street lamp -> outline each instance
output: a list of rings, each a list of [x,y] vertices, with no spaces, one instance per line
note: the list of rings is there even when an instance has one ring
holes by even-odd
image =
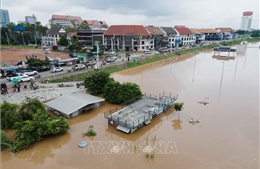
[[[223,76],[225,64],[225,62],[221,62],[223,63],[222,72],[220,85],[219,94],[218,100],[219,99],[221,91],[222,86]]]

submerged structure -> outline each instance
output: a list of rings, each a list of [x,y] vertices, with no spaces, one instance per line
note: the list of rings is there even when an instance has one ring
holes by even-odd
[[[165,111],[171,106],[173,105],[174,101],[178,99],[178,95],[174,95],[170,93],[168,94],[164,93],[159,95],[159,97],[145,94],[134,101],[130,101],[120,107],[116,107],[104,113],[104,117],[108,120],[108,124],[115,127],[117,129],[126,133],[131,133],[135,131],[137,129],[145,125],[148,125],[154,117]]]
[[[76,116],[90,109],[92,109],[100,106],[102,104],[100,103],[106,100],[102,98],[101,98],[88,94],[81,92],[77,92],[79,93],[74,93],[58,97],[58,98],[52,100],[45,103],[44,104],[46,105],[47,109],[53,111],[55,114],[64,116],[68,118],[71,118]]]
[[[215,58],[219,60],[226,60],[235,59],[236,48],[232,48],[227,46],[220,46],[222,47],[215,48],[213,49],[214,55],[213,54],[212,58]],[[222,52],[229,54],[227,55],[221,55]],[[233,55],[233,56],[230,56],[230,53],[234,54]]]

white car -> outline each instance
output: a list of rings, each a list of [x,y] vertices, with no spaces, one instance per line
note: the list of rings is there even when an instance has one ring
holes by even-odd
[[[83,64],[76,64],[73,68],[74,70],[78,70],[85,69],[87,67]]]
[[[35,75],[39,74],[38,73],[37,71],[24,71],[23,74],[26,75],[30,76]]]
[[[27,82],[33,80],[34,78],[27,75],[22,75],[24,76],[20,76],[20,80],[21,78],[20,82]]]
[[[63,71],[63,68],[59,67],[53,67],[51,71],[52,73],[56,72],[60,72]]]
[[[19,78],[25,74],[22,73],[16,73],[16,76],[11,77],[7,77],[5,78],[9,81],[11,81],[15,78]]]
[[[27,75],[23,75],[25,74],[21,75],[9,78],[8,80],[11,81],[16,78],[20,78],[20,82],[26,82],[31,80],[34,79],[34,78]]]
[[[144,50],[144,54],[151,54],[151,51],[149,50]]]

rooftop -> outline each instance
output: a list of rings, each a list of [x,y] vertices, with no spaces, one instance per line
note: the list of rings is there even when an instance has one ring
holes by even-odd
[[[193,34],[190,29],[184,26],[175,26],[174,29],[176,29],[180,34],[181,35],[186,35]]]
[[[152,26],[148,26],[146,27],[145,27],[148,31],[150,34],[155,35],[165,35],[165,33],[158,27]]]
[[[52,100],[45,103],[44,104],[49,107],[63,113],[64,114],[69,115],[74,112],[88,105],[104,101],[105,99],[90,95],[82,92],[77,92],[79,93],[74,93],[58,97],[58,98]]]
[[[146,29],[145,29],[143,25],[113,25],[108,28],[108,30],[103,34],[106,35],[113,35],[130,36],[148,36],[150,35]]]

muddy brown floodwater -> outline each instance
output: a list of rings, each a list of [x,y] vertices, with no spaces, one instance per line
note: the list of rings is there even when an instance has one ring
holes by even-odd
[[[176,59],[171,59],[115,73],[112,77],[121,82],[133,82],[139,84],[143,92],[156,95],[164,91],[179,94],[178,102],[184,102],[184,108],[181,112],[177,113],[171,108],[166,112],[159,115],[148,125],[139,129],[131,134],[125,134],[109,126],[104,118],[103,112],[116,106],[106,103],[96,109],[80,115],[70,120],[71,128],[68,133],[60,136],[47,138],[40,142],[33,145],[27,150],[14,154],[8,150],[2,151],[2,165],[4,169],[18,168],[67,169],[95,168],[99,169],[132,168],[149,168],[214,169],[259,169],[259,48],[247,48],[244,52],[238,53],[236,60],[223,61],[212,58],[213,52],[205,52]],[[89,125],[93,125],[97,135],[93,138],[83,138],[82,133],[87,130]],[[150,143],[155,150],[154,158],[147,158],[144,151]],[[77,146],[82,139],[89,142],[88,146],[82,149]],[[189,123],[190,118],[198,119],[199,123],[193,124]],[[258,47],[259,43],[247,45]],[[210,103],[205,105],[197,102],[206,102]]]

